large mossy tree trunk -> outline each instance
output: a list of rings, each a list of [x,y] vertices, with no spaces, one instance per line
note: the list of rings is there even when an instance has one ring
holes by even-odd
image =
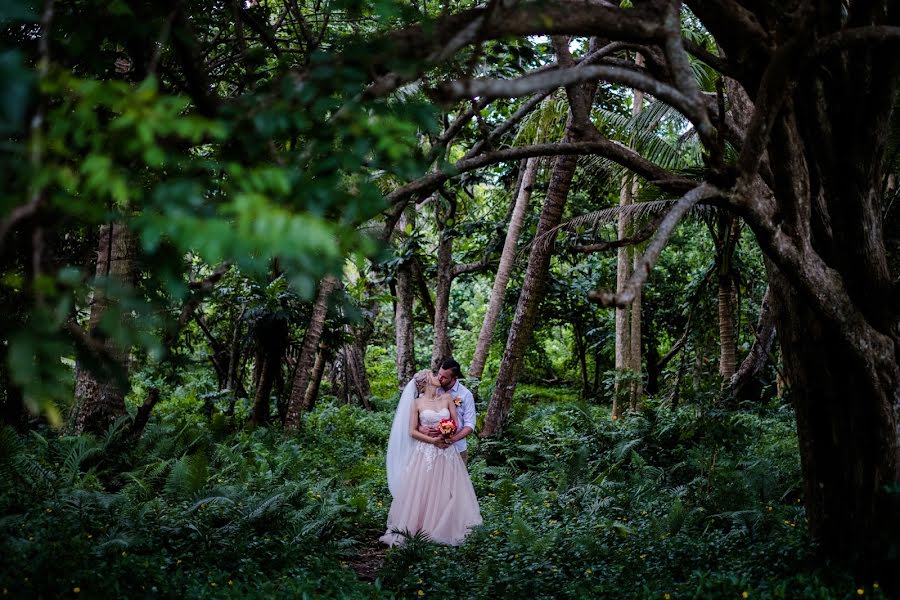
[[[75,406],[70,417],[69,428],[75,433],[104,431],[111,422],[126,414],[124,399],[128,389],[128,349],[121,346],[111,339],[104,339],[101,329],[101,323],[114,301],[103,289],[108,284],[128,287],[133,283],[136,267],[136,242],[133,234],[122,222],[113,222],[101,226],[96,268],[97,285],[92,299],[88,333],[102,350],[86,348],[76,364],[75,385]]]
[[[804,51],[816,45],[811,36],[826,36],[842,28],[900,24],[900,7],[894,2],[853,3],[847,16],[837,3],[800,21],[778,4],[769,6],[769,20],[785,28],[783,40],[804,40],[810,45],[792,49],[796,66],[791,70],[790,45],[769,60],[784,70],[771,69],[764,75],[759,62],[750,61],[739,77],[744,88],[769,103],[782,93],[780,108],[770,108],[771,129],[765,148],[767,187],[745,182],[738,207],[770,262],[767,266],[789,397],[795,409],[804,481],[806,509],[812,535],[827,557],[854,563],[861,570],[896,575],[897,558],[890,559],[889,551],[899,538],[897,497],[889,492],[900,484],[900,332],[898,328],[898,289],[888,267],[883,226],[882,192],[886,178],[884,162],[897,88],[900,61],[894,47],[881,50],[863,45],[836,46],[806,64]],[[711,15],[705,19],[704,10],[699,15],[736,55],[742,52]],[[790,79],[790,87],[781,88],[764,77],[777,78],[783,71]],[[766,187],[768,193],[758,193],[756,187]]]

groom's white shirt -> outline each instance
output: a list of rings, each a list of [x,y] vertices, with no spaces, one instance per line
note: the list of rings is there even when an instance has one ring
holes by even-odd
[[[461,400],[461,404],[457,408],[458,426],[460,429],[464,427],[470,427],[474,434],[475,428],[476,415],[474,397],[472,393],[457,379],[453,386],[444,390],[444,391]],[[467,439],[464,438],[453,444],[459,453],[467,450]]]

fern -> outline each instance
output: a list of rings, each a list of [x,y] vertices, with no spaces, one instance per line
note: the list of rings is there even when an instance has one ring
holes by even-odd
[[[187,455],[175,462],[166,480],[163,490],[165,495],[170,498],[179,500],[188,498],[200,490],[206,485],[208,478],[208,463],[205,455],[201,453]]]

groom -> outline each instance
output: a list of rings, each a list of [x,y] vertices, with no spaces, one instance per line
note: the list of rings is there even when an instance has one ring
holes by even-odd
[[[443,391],[452,395],[457,408],[458,426],[457,432],[450,438],[449,443],[455,447],[466,465],[468,458],[466,437],[474,431],[476,418],[475,405],[473,394],[459,382],[461,372],[459,363],[452,359],[445,359],[440,365],[437,376]],[[420,425],[419,431],[432,437],[441,437],[440,433],[436,428]],[[450,445],[442,440],[435,444],[440,448],[446,448]]]

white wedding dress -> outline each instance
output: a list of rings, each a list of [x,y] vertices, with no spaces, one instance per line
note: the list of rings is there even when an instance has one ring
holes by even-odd
[[[410,458],[390,508],[387,525],[387,532],[379,540],[391,546],[403,542],[405,532],[412,534],[422,532],[435,542],[451,545],[458,545],[462,543],[469,529],[482,523],[478,502],[467,470],[457,450],[452,446],[442,450],[431,444],[414,440]],[[437,411],[424,409],[419,412],[420,424],[435,427],[440,420],[451,416],[448,408]]]

